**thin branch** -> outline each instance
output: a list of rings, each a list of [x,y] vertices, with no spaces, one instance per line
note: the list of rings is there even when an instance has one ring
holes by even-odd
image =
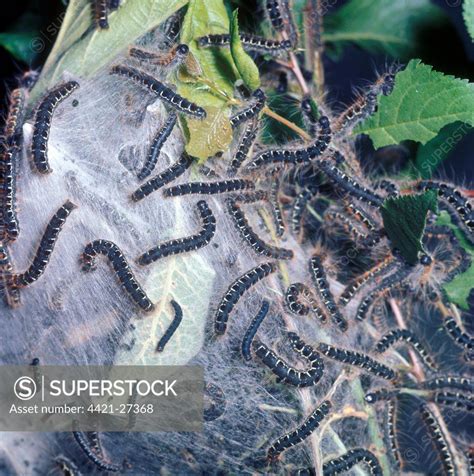
[[[302,129],[295,124],[276,113],[266,106],[262,110],[263,113],[281,123],[291,129],[299,135],[306,141],[310,141],[311,137]]]

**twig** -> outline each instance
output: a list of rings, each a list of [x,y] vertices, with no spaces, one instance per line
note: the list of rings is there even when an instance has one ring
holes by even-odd
[[[266,115],[285,125],[294,131],[302,137],[306,141],[310,141],[311,137],[303,130],[299,127],[290,121],[281,116],[266,106],[265,106],[262,111]]]

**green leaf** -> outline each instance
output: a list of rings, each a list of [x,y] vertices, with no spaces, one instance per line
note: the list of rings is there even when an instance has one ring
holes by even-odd
[[[435,191],[429,191],[422,194],[414,195],[406,195],[394,198],[389,198],[385,200],[381,210],[385,230],[391,242],[393,247],[398,249],[409,264],[415,264],[418,259],[418,253],[423,250],[422,239],[426,223],[426,216],[429,210],[437,212],[437,196]]]
[[[471,38],[473,42],[474,40],[474,0],[464,0],[463,5],[463,15],[465,24]]]
[[[229,50],[224,48],[199,48],[195,39],[208,34],[220,34],[229,32],[229,20],[226,9],[222,0],[190,0],[183,23],[180,41],[187,44],[194,58],[200,66],[202,73],[193,81],[187,76],[185,81],[180,80],[180,75],[176,81],[179,94],[191,100],[206,109],[207,117],[205,121],[185,119],[190,136],[186,148],[187,152],[202,161],[218,152],[226,150],[232,139],[228,133],[229,127],[230,101],[233,97],[234,83],[238,78],[238,73]],[[209,131],[209,125],[219,124],[224,132],[222,137]]]
[[[427,28],[435,28],[449,20],[440,8],[434,5],[428,0],[368,0],[351,0],[335,12],[325,18],[325,29],[324,38],[335,50],[340,50],[349,43],[354,43],[372,53],[380,53],[403,59],[411,58],[419,52],[421,33]]]
[[[415,165],[420,177],[424,179],[430,178],[436,169],[450,154],[463,137],[473,129],[469,125],[458,121],[442,128],[436,137],[418,148]]]
[[[36,36],[34,32],[17,33],[11,32],[13,33],[0,33],[0,45],[4,47],[13,57],[28,64],[32,62],[38,53],[32,46]]]
[[[404,140],[414,140],[424,144],[435,137],[445,125],[458,121],[474,125],[474,84],[463,80],[434,71],[431,66],[425,65],[419,60],[411,60],[404,71],[397,74],[394,88],[392,94],[388,96],[380,96],[377,112],[357,128],[355,133],[364,133],[370,136],[376,148],[399,143]]]
[[[91,2],[87,0],[71,0],[55,44],[44,67],[40,78],[31,94],[31,99],[33,103],[45,90],[61,80],[62,74],[66,71],[74,76],[86,78],[91,76],[108,64],[138,38],[151,29],[159,25],[177,10],[186,4],[187,0],[169,0],[165,2],[153,0],[128,0],[122,4],[120,8],[109,16],[110,29],[106,30],[97,30],[92,23]]]
[[[462,230],[453,223],[448,212],[442,211],[439,216],[436,224],[442,226],[447,226],[453,230],[460,244],[471,257],[471,264],[466,271],[458,275],[451,281],[443,286],[449,301],[456,304],[465,310],[469,310],[468,297],[474,285],[474,246],[467,241]]]
[[[250,56],[247,54],[242,46],[239,34],[238,15],[238,10],[235,10],[232,15],[232,21],[230,25],[230,39],[231,37],[230,46],[231,54],[237,69],[242,79],[249,89],[252,91],[256,89],[260,86],[260,81],[259,72],[257,67]]]

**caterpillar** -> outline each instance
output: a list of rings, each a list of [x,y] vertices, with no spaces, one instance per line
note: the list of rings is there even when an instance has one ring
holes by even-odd
[[[159,130],[155,136],[150,147],[145,163],[140,171],[139,171],[137,176],[139,180],[143,180],[149,176],[153,171],[156,165],[161,149],[167,140],[171,133],[176,123],[177,119],[176,114],[172,112],[164,124]]]
[[[175,300],[171,300],[171,304],[174,310],[174,316],[173,320],[167,329],[165,333],[160,339],[157,345],[156,350],[158,352],[162,352],[166,345],[173,335],[177,329],[182,320],[183,314],[181,306]]]
[[[351,203],[346,204],[346,210],[355,217],[359,221],[370,231],[375,231],[376,227],[373,218],[368,215],[365,211]]]
[[[235,174],[240,167],[242,163],[246,160],[249,152],[257,136],[258,130],[259,129],[258,122],[252,120],[246,127],[241,137],[237,146],[237,149],[232,159],[229,170],[230,174]]]
[[[452,316],[449,316],[443,320],[443,326],[456,344],[468,351],[472,351],[474,348],[474,339],[466,333],[462,331],[460,327]]]
[[[299,234],[301,230],[301,224],[303,215],[306,209],[307,204],[310,201],[317,191],[313,188],[307,188],[300,192],[297,196],[294,201],[291,214],[291,221],[292,229],[295,235]]]
[[[359,367],[375,375],[388,380],[395,380],[396,374],[394,370],[364,354],[357,352],[339,348],[323,343],[319,343],[318,348],[319,351],[329,358],[340,362]]]
[[[117,65],[111,68],[111,74],[122,76],[128,78],[145,87],[156,95],[161,100],[181,113],[200,119],[204,119],[206,116],[206,112],[202,107],[198,106],[187,99],[182,97],[167,86],[150,75],[138,69],[122,65]]]
[[[260,238],[257,235],[250,225],[245,215],[236,200],[230,199],[226,201],[227,205],[227,209],[233,220],[235,226],[240,233],[242,237],[256,253],[262,255],[276,259],[281,259],[288,260],[293,258],[293,251],[288,249],[276,247],[268,244]]]
[[[379,188],[387,192],[387,197],[395,197],[399,195],[400,193],[398,188],[396,184],[392,182],[385,179],[376,183],[374,188],[377,189]]]
[[[402,284],[408,277],[412,270],[412,267],[408,265],[401,266],[401,268],[382,280],[381,283],[364,298],[359,305],[356,314],[356,320],[361,321],[365,319],[371,306],[379,296],[387,292],[394,287]]]
[[[279,237],[283,237],[285,230],[285,226],[283,218],[283,214],[278,197],[280,184],[278,179],[275,177],[271,184],[270,196],[269,199],[271,208],[276,230],[276,235]]]
[[[108,6],[109,10],[117,10],[120,5],[120,0],[108,0]]]
[[[279,40],[268,39],[244,33],[240,33],[239,35],[242,46],[246,51],[253,51],[264,54],[277,55],[292,48],[292,44],[290,40],[277,41]],[[230,34],[212,34],[201,37],[197,40],[199,47],[203,47],[226,46],[230,45]]]
[[[192,158],[184,152],[183,155],[172,165],[167,169],[157,175],[149,180],[132,193],[131,199],[136,202],[141,200],[182,175],[192,164]]]
[[[70,214],[76,207],[71,201],[67,200],[56,212],[50,220],[42,237],[34,258],[32,263],[28,269],[23,273],[19,274],[14,274],[12,278],[13,285],[16,287],[24,287],[32,284],[42,276],[48,264],[60,232]]]
[[[4,137],[4,142],[7,147],[21,146],[22,128],[22,120],[24,112],[25,102],[26,99],[25,90],[22,86],[13,90],[10,96],[10,102],[8,110],[8,114],[5,120]]]
[[[317,290],[331,318],[341,331],[343,332],[347,331],[348,327],[347,320],[343,317],[336,304],[333,296],[329,288],[325,271],[322,262],[322,258],[316,254],[312,256],[310,263],[310,272]]]
[[[358,123],[370,116],[375,112],[377,105],[377,97],[375,93],[369,91],[369,93],[361,97],[352,105],[339,115],[334,124],[334,131],[339,135],[345,133],[352,128]]]
[[[266,366],[277,376],[277,381],[299,387],[307,387],[315,385],[321,380],[324,372],[324,363],[317,352],[310,346],[306,344],[294,333],[288,333],[290,344],[293,350],[303,357],[307,361],[309,365],[306,369],[301,369],[293,367],[279,357],[263,343],[256,339],[253,344],[253,348],[256,355],[262,362]]]
[[[294,164],[307,163],[324,152],[331,142],[331,128],[329,120],[326,116],[321,116],[318,121],[318,136],[308,147],[291,149],[271,149],[263,151],[255,156],[251,163],[247,164],[247,170],[253,170],[263,165],[274,163],[287,163]]]
[[[107,0],[94,0],[94,11],[96,26],[101,29],[109,29],[108,18],[108,9]]]
[[[402,459],[400,448],[397,436],[397,417],[398,411],[397,398],[390,398],[387,403],[387,434],[391,452],[392,456],[397,468],[401,468],[403,460]]]
[[[426,346],[422,343],[414,333],[406,329],[394,329],[382,337],[377,343],[375,349],[379,354],[384,352],[398,341],[402,340],[412,345],[419,355],[427,367],[433,371],[437,371],[437,366],[426,350]]]
[[[267,316],[270,304],[268,300],[263,300],[260,308],[258,312],[252,320],[247,329],[242,340],[241,347],[241,352],[244,359],[248,361],[251,360],[251,348],[252,342],[261,324],[265,318]]]
[[[310,136],[313,137],[316,135],[318,128],[318,116],[314,109],[312,103],[314,102],[310,96],[305,96],[302,100],[300,105],[302,113],[304,123],[307,131]]]
[[[458,222],[463,225],[466,232],[467,237],[471,244],[474,244],[474,212],[468,199],[462,195],[459,191],[448,185],[443,183],[439,183],[428,181],[423,181],[418,184],[418,190],[428,191],[432,190],[436,191],[440,199],[444,201],[450,210],[452,210],[459,218]]]
[[[270,21],[274,29],[281,32],[284,28],[284,23],[278,0],[267,0],[266,5],[266,10]]]
[[[184,238],[172,240],[161,244],[147,251],[138,258],[137,262],[141,265],[148,265],[164,257],[199,249],[207,245],[213,239],[216,229],[216,219],[210,208],[203,199],[197,203],[198,212],[202,223],[202,230],[197,234]]]
[[[474,392],[474,381],[464,377],[443,376],[428,380],[424,381],[420,383],[420,388],[430,389],[453,388],[468,392]]]
[[[20,233],[20,229],[16,211],[16,190],[17,164],[20,153],[18,147],[13,146],[1,153],[0,160],[0,172],[2,179],[0,183],[0,206],[1,216],[0,239],[5,242],[15,241],[18,237]]]
[[[151,63],[151,64],[167,68],[173,68],[183,63],[189,53],[189,47],[185,44],[178,44],[173,47],[165,54],[148,51],[140,48],[135,47],[129,48],[129,56],[137,59],[141,61],[146,61]]]
[[[331,402],[329,400],[325,400],[310,414],[300,426],[277,439],[269,448],[267,452],[267,456],[269,460],[274,461],[278,458],[281,453],[287,449],[300,443],[310,436],[319,426],[323,420],[329,413],[332,406]]]
[[[363,448],[354,448],[338,458],[333,459],[323,464],[323,476],[333,476],[347,471],[357,464],[363,462],[367,464],[370,476],[383,476],[382,469],[378,460],[372,452]]]
[[[338,186],[346,192],[359,200],[363,201],[372,206],[380,208],[383,203],[383,198],[376,194],[376,193],[361,185],[355,180],[344,173],[330,160],[318,160],[316,164],[336,186]]]
[[[208,382],[204,387],[204,392],[205,396],[209,399],[211,403],[208,408],[204,408],[203,416],[205,422],[213,421],[217,419],[224,414],[226,407],[226,399],[225,394],[221,388],[217,385],[213,383]]]
[[[303,316],[309,314],[310,311],[314,312],[320,321],[324,323],[326,320],[326,316],[322,312],[320,308],[316,305],[314,295],[308,287],[302,283],[293,283],[288,288],[285,294],[285,300],[290,311],[297,315]],[[299,295],[302,295],[311,304],[311,308],[300,302],[298,300]]]
[[[458,392],[457,393],[449,392],[434,392],[430,399],[436,403],[442,405],[452,406],[456,408],[464,411],[471,412],[474,410],[474,401],[473,397],[462,394]]]
[[[230,123],[233,129],[239,125],[253,118],[258,115],[265,105],[266,99],[265,93],[261,89],[257,89],[252,93],[252,97],[256,100],[249,107],[245,108],[237,113],[230,117]]]
[[[31,149],[33,164],[37,172],[44,174],[52,171],[49,164],[48,155],[48,142],[53,114],[56,108],[61,102],[72,94],[79,87],[79,83],[75,81],[69,81],[56,87],[47,93],[40,103],[35,114],[34,126]]]
[[[360,232],[350,219],[343,213],[330,211],[324,214],[324,218],[328,220],[330,224],[339,225],[344,230],[346,235],[351,235],[355,240],[360,242],[366,238],[364,234]]]
[[[20,294],[18,289],[12,285],[12,281],[13,269],[7,247],[0,241],[0,297],[3,297],[5,304],[11,307],[16,307],[20,305]]]
[[[83,432],[76,429],[73,429],[72,433],[76,441],[87,457],[99,470],[114,472],[118,472],[124,469],[120,466],[108,462],[100,455],[95,452],[91,447],[89,442]],[[77,421],[73,422],[73,427],[77,428]]]
[[[63,455],[58,455],[54,460],[54,462],[62,473],[63,476],[82,476],[82,474],[74,463],[69,459]]]
[[[164,195],[168,197],[179,196],[191,194],[217,194],[245,190],[254,189],[255,186],[253,182],[249,180],[237,179],[232,179],[216,182],[193,182],[182,184],[168,188],[164,190]]]
[[[259,281],[277,270],[276,264],[272,262],[264,263],[248,271],[232,283],[223,297],[218,307],[214,321],[215,334],[221,335],[225,333],[227,328],[227,323],[229,315],[236,304],[244,293]]]
[[[147,312],[152,311],[154,306],[136,279],[128,264],[122,252],[117,245],[110,241],[99,239],[87,244],[82,255],[83,271],[89,272],[95,268],[95,257],[99,254],[106,256],[109,260],[118,279],[128,295],[141,309]]]
[[[422,403],[420,406],[420,413],[425,424],[430,434],[432,442],[436,449],[439,453],[441,458],[441,463],[446,474],[454,476],[456,473],[452,454],[445,436],[436,418],[428,406]]]
[[[397,396],[400,392],[399,389],[389,389],[384,388],[367,393],[364,398],[367,404],[374,404],[379,401],[390,400]]]

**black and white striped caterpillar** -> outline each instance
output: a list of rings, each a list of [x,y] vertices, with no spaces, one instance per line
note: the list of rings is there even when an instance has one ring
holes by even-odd
[[[316,408],[305,420],[301,425],[294,430],[278,438],[269,448],[267,452],[267,456],[269,460],[274,461],[278,458],[281,453],[291,447],[300,443],[310,436],[319,426],[323,420],[330,412],[332,405],[329,400],[325,400],[319,405]]]
[[[174,333],[175,333],[181,322],[183,317],[183,312],[181,306],[175,300],[171,300],[171,304],[173,308],[174,312],[174,318],[162,337],[160,339],[157,345],[156,350],[158,352],[164,351],[166,345],[172,337]]]
[[[236,304],[244,293],[259,281],[276,271],[276,264],[272,262],[268,262],[257,266],[247,272],[232,283],[223,297],[218,307],[214,321],[214,329],[216,334],[220,335],[226,332],[229,315]]]
[[[244,49],[248,51],[253,51],[264,54],[277,55],[289,50],[292,48],[292,44],[290,40],[285,40],[281,41],[265,38],[244,33],[240,33],[239,35],[241,43]],[[201,37],[197,40],[199,47],[211,47],[216,46],[221,47],[230,45],[230,34],[213,34]]]
[[[141,265],[148,265],[164,257],[199,249],[207,245],[213,239],[216,229],[216,219],[210,208],[203,199],[197,203],[198,212],[202,223],[202,230],[198,233],[189,237],[172,240],[161,244],[148,250],[138,258],[137,262]]]
[[[241,352],[244,359],[248,361],[251,360],[251,346],[254,338],[261,324],[265,318],[267,316],[270,304],[268,300],[263,300],[262,304],[258,312],[249,325],[246,331],[242,340],[241,348]]]
[[[143,310],[149,312],[153,310],[154,306],[136,279],[130,268],[128,263],[122,252],[116,244],[110,241],[100,239],[89,243],[85,248],[82,257],[83,271],[92,271],[95,267],[95,258],[99,253],[107,257],[118,279],[131,300]]]

